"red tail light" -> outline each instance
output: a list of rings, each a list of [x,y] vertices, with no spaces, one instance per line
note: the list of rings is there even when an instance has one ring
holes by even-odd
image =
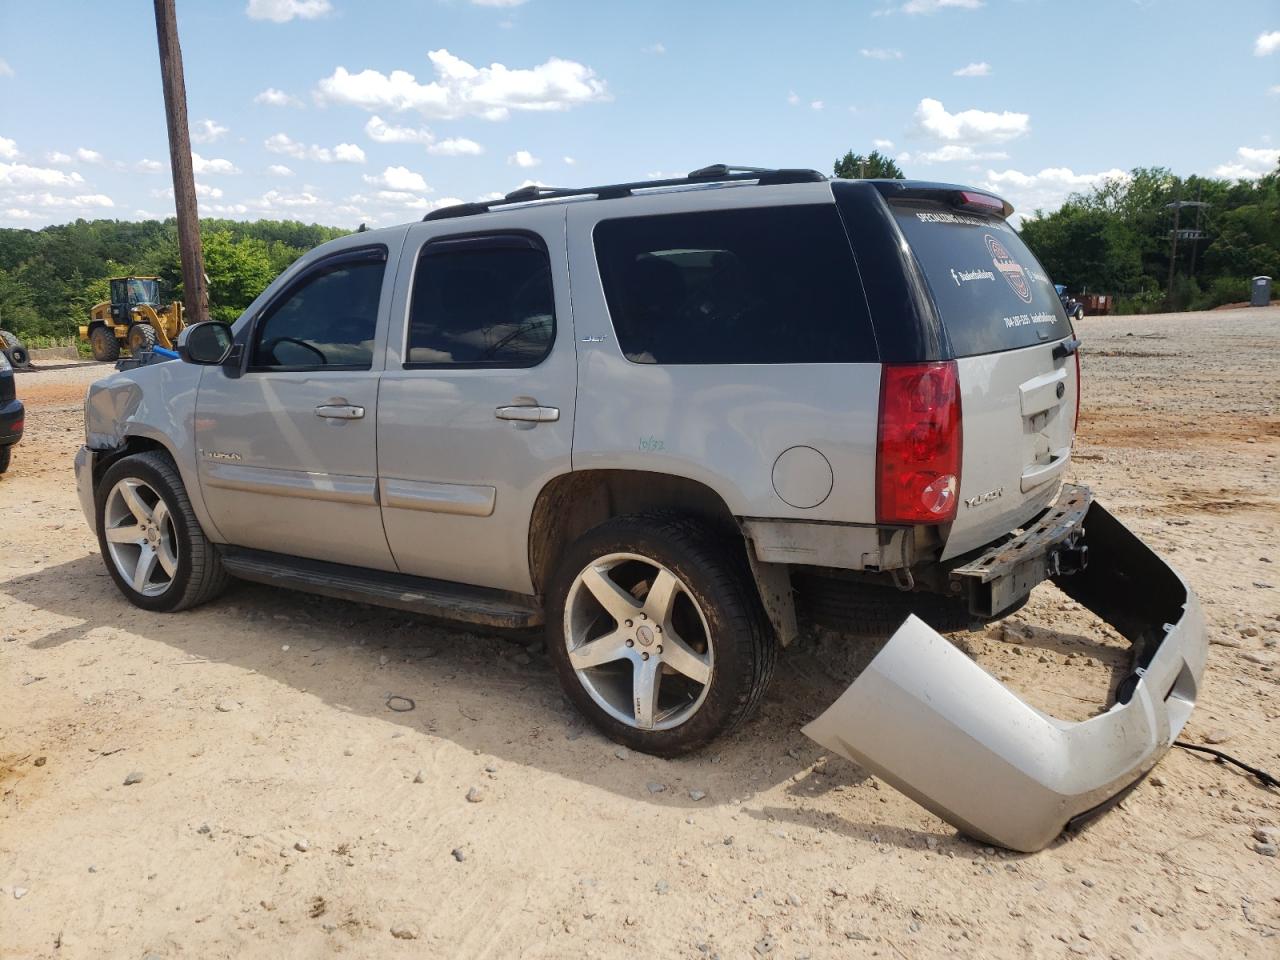
[[[954,361],[916,364],[886,364],[883,368],[877,453],[877,521],[888,524],[943,523],[954,519],[959,486],[962,443],[961,412],[957,367]]]
[[[1074,354],[1076,374],[1075,418],[1073,425],[1073,434],[1078,431],[1080,409],[1082,388],[1080,348],[1078,346]]]

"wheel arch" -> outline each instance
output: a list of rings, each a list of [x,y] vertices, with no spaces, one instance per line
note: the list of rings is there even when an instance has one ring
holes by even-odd
[[[750,567],[756,591],[783,646],[795,636],[795,616],[787,566],[757,562],[738,520],[721,494],[703,482],[675,474],[627,469],[590,469],[556,475],[540,490],[530,517],[528,548],[530,576],[536,593],[543,596],[559,562],[569,544],[594,527],[616,516],[665,510],[695,517],[721,531]]]

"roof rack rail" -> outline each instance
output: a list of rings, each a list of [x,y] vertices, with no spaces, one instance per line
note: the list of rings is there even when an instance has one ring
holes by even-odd
[[[766,168],[726,164],[714,164],[690,172],[688,176],[576,188],[564,188],[535,185],[529,185],[511,192],[496,200],[458,204],[431,211],[423,217],[424,221],[472,216],[508,205],[573,197],[592,197],[596,199],[613,199],[632,195],[639,190],[715,183],[754,182],[761,186],[781,184],[826,181],[827,177],[816,170],[796,168]]]

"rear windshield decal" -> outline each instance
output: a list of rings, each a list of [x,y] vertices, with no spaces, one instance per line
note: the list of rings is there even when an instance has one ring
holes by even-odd
[[[1024,302],[1030,304],[1033,298],[1031,290],[1025,273],[1021,265],[1013,259],[1003,244],[990,234],[985,234],[984,239],[993,259],[994,266],[1004,277],[1016,295]]]

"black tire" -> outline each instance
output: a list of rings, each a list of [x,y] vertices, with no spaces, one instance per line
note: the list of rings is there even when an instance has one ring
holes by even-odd
[[[30,366],[30,355],[27,349],[21,342],[16,335],[8,331],[0,330],[0,347],[8,357],[12,366],[16,368],[24,368]]]
[[[1085,316],[1085,312],[1083,307],[1077,307],[1074,313],[1074,319],[1077,321],[1083,320]]]
[[[4,474],[9,469],[11,462],[11,452],[12,448],[10,445],[0,446],[0,474]]]
[[[93,359],[100,362],[115,362],[120,356],[120,346],[112,330],[105,326],[98,326],[93,329],[90,335],[90,341]]]
[[[606,736],[635,750],[671,758],[698,749],[743,721],[754,711],[770,681],[777,658],[777,642],[765,616],[741,548],[704,523],[666,513],[616,517],[587,532],[567,549],[551,582],[547,606],[547,650],[568,699]],[[677,575],[706,618],[715,655],[704,701],[686,721],[668,729],[644,730],[620,721],[601,708],[584,688],[570,662],[565,636],[565,608],[571,586],[580,572],[597,559],[615,553],[632,553],[655,561]]]
[[[908,616],[915,615],[939,632],[951,632],[968,629],[981,623],[982,619],[970,613],[966,601],[925,592],[902,592],[891,586],[883,586],[799,572],[792,577],[798,612],[802,619],[843,634],[865,637],[887,637],[897,630]],[[1000,614],[1006,617],[1012,610]]]
[[[127,340],[130,351],[135,357],[140,351],[153,349],[158,341],[157,331],[150,323],[135,323],[130,328]]]
[[[167,454],[155,450],[124,457],[110,465],[98,483],[95,492],[95,515],[99,546],[108,572],[125,598],[138,607],[155,612],[174,612],[194,607],[213,599],[224,589],[229,579],[216,548],[205,535],[195,515],[175,464]],[[135,590],[120,574],[111,558],[105,536],[104,512],[108,494],[119,481],[127,478],[139,478],[159,495],[167,506],[179,548],[176,571],[167,590],[158,596],[149,596]]]

